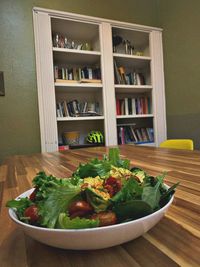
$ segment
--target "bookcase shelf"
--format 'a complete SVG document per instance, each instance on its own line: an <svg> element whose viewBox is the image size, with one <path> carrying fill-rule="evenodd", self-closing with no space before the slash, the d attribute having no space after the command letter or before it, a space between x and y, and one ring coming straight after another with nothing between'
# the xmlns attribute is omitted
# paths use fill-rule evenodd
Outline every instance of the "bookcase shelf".
<svg viewBox="0 0 200 267"><path fill-rule="evenodd" d="M91 117L87 116L89 117L65 117L57 118L57 121L81 121L96 120L104 120L104 116L89 116Z"/></svg>
<svg viewBox="0 0 200 267"><path fill-rule="evenodd" d="M86 145L86 136L91 130L100 131L104 134L105 145L116 145L123 141L140 145L157 145L166 139L166 123L162 44L162 29L140 25L70 13L34 7L33 11L38 89L38 96L41 134L41 146L43 152L57 151L60 144L64 145L63 134L67 132L75 131L80 134L79 147ZM130 133L130 129L141 134L150 131L153 137L145 142L140 138L139 142L134 142L134 138ZM86 113L89 111L95 112L101 116L72 117L76 114ZM117 102L122 103L126 98L126 110L123 110L124 104L120 105L120 113L117 113ZM119 134L127 134L127 129L130 135L123 139ZM127 110L127 100L130 105Z"/></svg>
<svg viewBox="0 0 200 267"><path fill-rule="evenodd" d="M144 56L130 55L118 53L113 53L113 57L120 58L128 59L132 60L135 59L133 60L144 61L142 60L146 61L150 61L151 59L152 58L148 56Z"/></svg>
<svg viewBox="0 0 200 267"><path fill-rule="evenodd" d="M103 84L102 86L102 83L82 83L78 82L76 83L56 83L54 84L56 88L57 87L66 87L81 88L89 88L87 87L94 88L102 88Z"/></svg>
<svg viewBox="0 0 200 267"><path fill-rule="evenodd" d="M84 55L90 55L99 56L102 54L98 51L93 51L81 50L75 49L61 48L53 47L52 50L56 52L67 53L75 54Z"/></svg>
<svg viewBox="0 0 200 267"><path fill-rule="evenodd" d="M139 115L117 115L116 117L117 119L132 118L138 118L136 119L145 118L151 118L155 116L152 114L141 114Z"/></svg>

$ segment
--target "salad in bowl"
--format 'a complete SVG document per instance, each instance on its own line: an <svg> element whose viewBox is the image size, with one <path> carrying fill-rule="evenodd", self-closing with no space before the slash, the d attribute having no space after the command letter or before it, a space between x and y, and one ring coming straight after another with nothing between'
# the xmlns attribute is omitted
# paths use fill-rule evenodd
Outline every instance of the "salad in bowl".
<svg viewBox="0 0 200 267"><path fill-rule="evenodd" d="M101 160L96 158L91 160L85 164L80 164L70 178L57 178L51 175L47 175L43 172L39 172L33 180L33 190L29 197L22 197L15 200L8 200L7 207L14 209L18 219L22 222L39 227L62 229L80 229L100 227L118 224L134 220L148 215L162 208L170 199L177 184L174 185L170 188L164 184L165 173L156 177L150 176L144 171L135 167L130 169L130 162L126 159L120 159L118 148L111 148L107 157L105 154Z"/></svg>
<svg viewBox="0 0 200 267"><path fill-rule="evenodd" d="M48 245L61 248L68 249L84 250L105 248L124 243L140 236L150 229L163 217L173 200L173 196L177 183L169 188L164 182L165 173L154 177L149 175L143 170L136 167L130 168L130 160L120 158L119 153L119 149L113 147L101 160L96 158L79 166L69 178L57 178L40 171L33 180L33 188L23 193L15 199L9 200L7 205L11 219L28 235L37 240Z"/></svg>

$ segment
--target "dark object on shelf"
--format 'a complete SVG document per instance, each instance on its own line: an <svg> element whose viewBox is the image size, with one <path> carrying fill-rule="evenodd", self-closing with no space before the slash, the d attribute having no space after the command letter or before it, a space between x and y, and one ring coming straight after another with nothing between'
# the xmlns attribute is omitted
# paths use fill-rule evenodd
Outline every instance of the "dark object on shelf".
<svg viewBox="0 0 200 267"><path fill-rule="evenodd" d="M100 144L91 144L87 143L89 144L83 144L73 145L69 145L69 149L77 149L91 147L95 147L104 146L104 143Z"/></svg>
<svg viewBox="0 0 200 267"><path fill-rule="evenodd" d="M125 47L125 54L128 54L133 55L134 47L129 40L123 40L123 43Z"/></svg>
<svg viewBox="0 0 200 267"><path fill-rule="evenodd" d="M113 52L116 52L116 47L122 43L123 39L123 38L117 35L115 36L113 36L112 40L113 38Z"/></svg>
<svg viewBox="0 0 200 267"><path fill-rule="evenodd" d="M74 116L77 117L82 117L95 116L102 116L94 111L89 111L91 112L79 113L78 113Z"/></svg>

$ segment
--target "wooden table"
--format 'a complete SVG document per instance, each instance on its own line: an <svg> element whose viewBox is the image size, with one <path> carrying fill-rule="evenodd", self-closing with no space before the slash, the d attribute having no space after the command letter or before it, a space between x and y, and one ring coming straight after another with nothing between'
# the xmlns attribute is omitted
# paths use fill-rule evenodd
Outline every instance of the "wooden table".
<svg viewBox="0 0 200 267"><path fill-rule="evenodd" d="M158 267L189 266L200 266L200 244L199 240L200 234L199 230L200 226L199 220L200 204L200 152L194 151L187 151L125 145L120 147L121 155L131 159L131 165L140 167L152 175L156 175L165 170L168 174L165 181L170 185L180 180L180 184L176 192L174 203L170 208L165 217L153 228L143 236L123 245L101 250L89 251L73 251L60 249L49 247L38 242L23 234L8 217L8 212L5 206L6 201L17 196L31 187L31 182L36 173L42 170L50 174L60 177L65 177L70 175L80 162L84 162L93 157L100 156L109 149L101 147L66 151L61 153L57 152L56 153L36 154L28 156L14 156L6 160L0 169L0 267L22 267L26 266L41 267L63 266L76 267L124 267L145 266L149 267L154 266Z"/></svg>

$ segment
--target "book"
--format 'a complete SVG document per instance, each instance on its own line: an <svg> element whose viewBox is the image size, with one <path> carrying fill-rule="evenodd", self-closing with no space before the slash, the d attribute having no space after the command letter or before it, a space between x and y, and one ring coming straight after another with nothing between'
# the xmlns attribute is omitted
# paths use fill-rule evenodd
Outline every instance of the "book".
<svg viewBox="0 0 200 267"><path fill-rule="evenodd" d="M121 115L120 102L120 100L118 99L116 99L116 115Z"/></svg>
<svg viewBox="0 0 200 267"><path fill-rule="evenodd" d="M132 115L136 115L136 109L135 98L133 98L131 99L132 109Z"/></svg>
<svg viewBox="0 0 200 267"><path fill-rule="evenodd" d="M132 115L132 99L130 98L128 98L128 114L131 115Z"/></svg>
<svg viewBox="0 0 200 267"><path fill-rule="evenodd" d="M139 128L135 129L137 136L139 140L139 141L143 141L142 135Z"/></svg>
<svg viewBox="0 0 200 267"><path fill-rule="evenodd" d="M64 114L63 113L64 117L69 117L69 114L67 105L66 101L63 101L62 103Z"/></svg>
<svg viewBox="0 0 200 267"><path fill-rule="evenodd" d="M115 83L117 84L121 84L121 79L117 65L115 59L114 61L114 71Z"/></svg>
<svg viewBox="0 0 200 267"><path fill-rule="evenodd" d="M135 139L132 133L131 128L130 126L125 126L125 137L127 135L126 139L128 144L129 143L135 142Z"/></svg>
<svg viewBox="0 0 200 267"><path fill-rule="evenodd" d="M125 108L125 115L129 115L128 101L128 98L124 98Z"/></svg>
<svg viewBox="0 0 200 267"><path fill-rule="evenodd" d="M61 116L60 108L58 103L56 103L56 115L58 118L63 116Z"/></svg>
<svg viewBox="0 0 200 267"><path fill-rule="evenodd" d="M125 100L123 99L120 100L120 105L121 115L125 115Z"/></svg>
<svg viewBox="0 0 200 267"><path fill-rule="evenodd" d="M147 134L146 129L147 128L141 128L141 132L143 140L144 141L150 141Z"/></svg>
<svg viewBox="0 0 200 267"><path fill-rule="evenodd" d="M125 71L124 67L120 67L118 68L120 76L121 84L126 84L126 80Z"/></svg>
<svg viewBox="0 0 200 267"><path fill-rule="evenodd" d="M91 81L93 78L92 68L88 68L88 77Z"/></svg>
<svg viewBox="0 0 200 267"><path fill-rule="evenodd" d="M65 76L66 72L65 74L65 68L60 69L62 70L62 79L65 80L66 78L66 74Z"/></svg>
<svg viewBox="0 0 200 267"><path fill-rule="evenodd" d="M65 116L63 114L63 110L61 102L58 102L58 106L60 114L60 118L61 117Z"/></svg>
<svg viewBox="0 0 200 267"><path fill-rule="evenodd" d="M144 73L138 73L139 78L140 82L140 85L145 85L146 84L144 75L142 74Z"/></svg>
<svg viewBox="0 0 200 267"><path fill-rule="evenodd" d="M154 140L154 132L153 128L146 128L149 140L149 141L153 142Z"/></svg>
<svg viewBox="0 0 200 267"><path fill-rule="evenodd" d="M131 131L134 138L135 142L138 142L138 138L133 127L131 125L130 127Z"/></svg>

